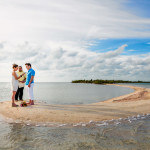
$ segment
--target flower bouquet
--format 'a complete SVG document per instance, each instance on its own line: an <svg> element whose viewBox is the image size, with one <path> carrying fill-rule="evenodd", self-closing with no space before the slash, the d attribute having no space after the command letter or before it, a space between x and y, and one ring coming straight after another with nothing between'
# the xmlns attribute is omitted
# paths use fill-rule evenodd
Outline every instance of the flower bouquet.
<svg viewBox="0 0 150 150"><path fill-rule="evenodd" d="M27 107L27 103L24 101L22 102L21 102L20 106L23 107Z"/></svg>

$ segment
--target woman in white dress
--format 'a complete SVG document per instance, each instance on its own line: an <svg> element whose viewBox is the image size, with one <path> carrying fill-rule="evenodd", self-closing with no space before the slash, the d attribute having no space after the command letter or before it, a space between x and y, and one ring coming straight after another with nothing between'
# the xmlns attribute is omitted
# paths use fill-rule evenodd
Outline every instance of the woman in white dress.
<svg viewBox="0 0 150 150"><path fill-rule="evenodd" d="M12 107L16 107L19 106L15 104L15 95L17 91L18 87L18 79L22 77L25 73L21 75L18 77L15 71L19 70L18 69L18 65L17 64L13 64L12 69L13 67L12 78Z"/></svg>

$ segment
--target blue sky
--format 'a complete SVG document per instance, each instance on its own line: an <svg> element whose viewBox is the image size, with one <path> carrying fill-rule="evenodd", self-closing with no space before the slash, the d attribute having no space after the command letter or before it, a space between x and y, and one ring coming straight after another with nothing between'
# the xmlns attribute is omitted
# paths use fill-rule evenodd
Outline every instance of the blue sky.
<svg viewBox="0 0 150 150"><path fill-rule="evenodd" d="M128 0L125 2L124 3L123 7L127 10L131 12L136 15L147 18L150 18L150 0Z"/></svg>
<svg viewBox="0 0 150 150"><path fill-rule="evenodd" d="M146 38L140 37L140 33L139 36L135 38L132 38L132 34L130 38L122 38L116 39L118 38L112 38L101 40L95 40L95 44L94 46L90 46L89 49L93 51L100 52L108 52L108 51L117 49L119 47L124 44L125 44L129 45L125 48L124 53L121 54L124 55L135 55L146 54L150 53L150 38ZM150 0L127 0L122 2L123 3L122 8L126 11L135 15L139 17L148 18L150 18ZM141 31L144 30L150 31L150 28L147 29L143 28L142 27Z"/></svg>
<svg viewBox="0 0 150 150"><path fill-rule="evenodd" d="M89 49L96 52L105 52L112 51L116 49L122 45L125 44L129 45L125 48L124 53L121 54L124 55L133 55L146 54L150 53L150 39L142 39L144 38L133 39L129 38L131 39L114 39L98 40L94 41L96 42L94 46L90 46Z"/></svg>

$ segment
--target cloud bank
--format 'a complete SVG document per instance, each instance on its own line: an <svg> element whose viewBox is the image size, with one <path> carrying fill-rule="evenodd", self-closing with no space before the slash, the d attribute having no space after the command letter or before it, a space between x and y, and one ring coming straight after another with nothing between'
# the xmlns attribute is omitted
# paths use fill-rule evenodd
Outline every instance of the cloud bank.
<svg viewBox="0 0 150 150"><path fill-rule="evenodd" d="M150 68L149 62L150 56L148 55L138 55L133 56L122 55L126 46L126 43L117 49L113 49L109 52L101 53L95 52L90 50L88 47L96 44L95 40L118 38L145 38L150 37L150 19L137 16L128 11L124 6L125 0L104 0L106 1L98 0L54 0L56 1L48 0L29 0L25 1L13 0L7 0L3 1L0 1L0 16L1 20L0 37L0 66L1 68L0 81L8 81L11 77L11 66L13 62L23 65L27 62L31 62L38 73L36 77L37 81L70 81L76 79L97 79L108 79L141 80L149 80Z"/></svg>
<svg viewBox="0 0 150 150"><path fill-rule="evenodd" d="M52 43L49 46L49 44L41 46L42 45L36 45L31 43L25 42L26 43L21 43L17 45L13 45L8 43L2 43L3 47L0 50L1 53L0 58L1 64L8 64L5 68L1 66L3 71L1 72L7 72L4 76L8 78L11 71L11 66L12 62L18 63L19 65L23 65L27 62L31 62L37 73L36 77L38 81L69 81L77 79L109 79L140 80L149 80L150 66L150 55L142 56L138 55L134 56L132 55L130 56L122 55L127 44L123 45L117 49L104 53L99 53L90 51L84 48L75 47L72 49L70 48L74 46L66 47L51 47ZM55 43L52 44L56 45Z"/></svg>

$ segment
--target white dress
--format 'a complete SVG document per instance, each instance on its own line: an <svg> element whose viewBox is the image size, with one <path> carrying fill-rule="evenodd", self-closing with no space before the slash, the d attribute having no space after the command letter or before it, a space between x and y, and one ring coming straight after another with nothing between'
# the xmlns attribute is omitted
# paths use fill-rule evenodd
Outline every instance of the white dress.
<svg viewBox="0 0 150 150"><path fill-rule="evenodd" d="M18 87L18 79L17 81L13 75L12 76L12 91L17 91ZM17 74L16 75L17 77Z"/></svg>

